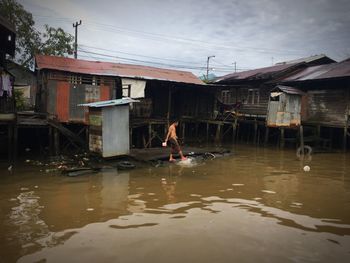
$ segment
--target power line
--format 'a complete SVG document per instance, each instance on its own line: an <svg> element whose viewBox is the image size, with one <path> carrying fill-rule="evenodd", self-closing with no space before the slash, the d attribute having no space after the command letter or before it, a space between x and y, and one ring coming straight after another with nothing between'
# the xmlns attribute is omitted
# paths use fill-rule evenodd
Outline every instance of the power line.
<svg viewBox="0 0 350 263"><path fill-rule="evenodd" d="M103 59L107 58L111 60L112 59L114 63L115 61L116 60L121 61L119 60L126 61L135 63L141 63L154 65L158 66L175 68L180 69L202 70L204 70L207 68L204 66L198 66L178 65L170 64L151 61L142 60L123 57L107 54L96 52L88 51L84 49L80 48L79 47L79 51L88 55L91 57L91 55L94 55L94 59ZM216 71L221 72L232 72L232 69L220 68L215 68Z"/></svg>
<svg viewBox="0 0 350 263"><path fill-rule="evenodd" d="M272 49L259 47L245 46L241 46L236 44L232 44L212 43L196 39L187 38L176 36L172 36L161 34L147 32L136 30L132 30L108 24L100 23L96 21L90 20L91 22L88 21L84 23L90 25L100 28L105 31L128 35L132 37L151 40L155 40L168 42L171 41L171 43L178 42L190 44L195 44L202 47L217 47L225 49L236 50L240 52L244 52L249 49L254 50L258 52L271 53L275 54L281 53L286 54L291 53L295 54L296 53L302 52L302 50L286 50ZM68 18L61 18L32 14L36 17L47 18L51 20L68 21L72 20Z"/></svg>

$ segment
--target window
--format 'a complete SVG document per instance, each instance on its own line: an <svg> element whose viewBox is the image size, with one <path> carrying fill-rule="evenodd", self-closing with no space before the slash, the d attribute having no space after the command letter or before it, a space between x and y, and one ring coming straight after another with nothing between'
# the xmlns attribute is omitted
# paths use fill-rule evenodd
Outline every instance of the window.
<svg viewBox="0 0 350 263"><path fill-rule="evenodd" d="M130 97L131 91L131 85L129 84L127 85L122 85L122 97Z"/></svg>
<svg viewBox="0 0 350 263"><path fill-rule="evenodd" d="M248 94L246 102L246 104L259 104L260 99L259 90L260 89L248 89Z"/></svg>
<svg viewBox="0 0 350 263"><path fill-rule="evenodd" d="M82 77L77 75L70 75L69 78L69 82L73 84L82 84Z"/></svg>
<svg viewBox="0 0 350 263"><path fill-rule="evenodd" d="M221 97L222 103L227 104L232 104L233 102L233 95L232 91L228 90L223 90L221 94Z"/></svg>

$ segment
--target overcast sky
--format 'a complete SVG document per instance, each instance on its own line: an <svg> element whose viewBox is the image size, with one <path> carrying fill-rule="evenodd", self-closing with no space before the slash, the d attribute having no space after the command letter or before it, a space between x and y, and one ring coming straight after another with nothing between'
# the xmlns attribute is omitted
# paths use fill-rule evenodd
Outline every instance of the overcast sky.
<svg viewBox="0 0 350 263"><path fill-rule="evenodd" d="M207 56L216 55L210 61L211 72L220 75L235 71L233 62L237 62L237 69L241 70L269 66L274 63L323 53L338 61L350 57L350 0L344 0L195 0L78 0L18 0L27 10L33 13L38 30L45 24L62 28L74 35L73 22L82 20L78 35L79 57L83 59L112 61L124 63L134 63L186 70L191 71L198 75L205 73Z"/></svg>

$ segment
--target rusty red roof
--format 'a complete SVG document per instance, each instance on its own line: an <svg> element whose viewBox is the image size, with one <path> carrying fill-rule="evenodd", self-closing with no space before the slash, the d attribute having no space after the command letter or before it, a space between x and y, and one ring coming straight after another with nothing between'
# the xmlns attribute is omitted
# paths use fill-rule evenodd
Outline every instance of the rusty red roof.
<svg viewBox="0 0 350 263"><path fill-rule="evenodd" d="M282 82L301 81L321 79L337 78L350 77L350 60L346 60L341 62L323 65L308 67L297 73L283 79L282 78Z"/></svg>
<svg viewBox="0 0 350 263"><path fill-rule="evenodd" d="M256 79L265 78L270 75L276 73L282 72L299 64L300 63L293 63L289 64L284 64L267 67L251 70L241 72L233 73L220 77L219 78L214 81L216 82L224 82L232 80L239 80Z"/></svg>
<svg viewBox="0 0 350 263"><path fill-rule="evenodd" d="M196 84L205 84L191 72L175 70L166 69L153 67L138 65L116 63L84 60L53 56L41 55L36 55L36 61L37 69L49 69L69 72L94 75L115 76L132 78L151 79Z"/></svg>

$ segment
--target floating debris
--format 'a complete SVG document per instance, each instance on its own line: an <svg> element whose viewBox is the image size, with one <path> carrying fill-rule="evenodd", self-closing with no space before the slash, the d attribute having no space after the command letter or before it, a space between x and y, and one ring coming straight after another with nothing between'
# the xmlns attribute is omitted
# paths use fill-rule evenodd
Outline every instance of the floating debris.
<svg viewBox="0 0 350 263"><path fill-rule="evenodd" d="M275 191L267 190L261 190L262 192L272 194L276 194L276 192Z"/></svg>
<svg viewBox="0 0 350 263"><path fill-rule="evenodd" d="M94 211L94 208L87 208L86 211Z"/></svg>

